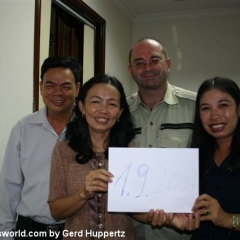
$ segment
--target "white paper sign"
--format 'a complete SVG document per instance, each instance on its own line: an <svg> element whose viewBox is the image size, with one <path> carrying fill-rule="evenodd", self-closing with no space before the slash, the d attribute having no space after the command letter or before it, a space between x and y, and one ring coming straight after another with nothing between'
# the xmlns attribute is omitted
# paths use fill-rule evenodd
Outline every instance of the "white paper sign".
<svg viewBox="0 0 240 240"><path fill-rule="evenodd" d="M184 148L109 148L109 171L114 175L113 182L109 184L108 195L108 212L147 212L151 209L162 209L166 212L185 213L189 213L196 199L199 195L198 149Z"/></svg>

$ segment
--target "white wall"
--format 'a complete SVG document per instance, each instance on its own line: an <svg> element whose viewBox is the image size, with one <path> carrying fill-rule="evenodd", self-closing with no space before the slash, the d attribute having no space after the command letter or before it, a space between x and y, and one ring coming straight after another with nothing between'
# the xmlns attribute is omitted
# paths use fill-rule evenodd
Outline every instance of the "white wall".
<svg viewBox="0 0 240 240"><path fill-rule="evenodd" d="M105 71L106 73L116 77L124 85L125 91L128 96L132 91L132 81L130 77L127 69L128 63L128 53L131 47L132 43L132 22L123 14L119 10L111 1L105 0L83 0L88 5L102 17L106 20L106 42Z"/></svg>
<svg viewBox="0 0 240 240"><path fill-rule="evenodd" d="M0 122L1 131L0 138L0 169L3 158L7 142L12 126L23 116L32 112L33 98L33 54L34 32L34 11L35 5L33 0L0 0L0 81L1 85L0 90L0 109L1 113Z"/></svg>
<svg viewBox="0 0 240 240"><path fill-rule="evenodd" d="M177 86L186 88L192 90L197 91L200 84L205 79L219 75L228 77L236 81L240 86L240 69L239 65L240 47L240 15L236 16L231 16L199 18L192 19L164 21L142 23L138 22L133 24L133 38L134 42L143 37L151 37L156 38L162 42L167 48L169 56L172 60L172 67L170 75L170 82Z"/></svg>

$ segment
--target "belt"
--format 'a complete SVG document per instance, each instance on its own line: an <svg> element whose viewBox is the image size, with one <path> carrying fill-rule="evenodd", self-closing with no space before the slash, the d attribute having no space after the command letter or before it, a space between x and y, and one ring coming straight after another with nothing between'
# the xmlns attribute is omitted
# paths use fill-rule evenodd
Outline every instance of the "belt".
<svg viewBox="0 0 240 240"><path fill-rule="evenodd" d="M30 226L31 226L39 230L48 231L62 231L64 228L65 223L64 225L64 223L60 224L52 224L50 225L41 223L34 220L28 217L26 217L19 215L18 218L18 222L23 222Z"/></svg>

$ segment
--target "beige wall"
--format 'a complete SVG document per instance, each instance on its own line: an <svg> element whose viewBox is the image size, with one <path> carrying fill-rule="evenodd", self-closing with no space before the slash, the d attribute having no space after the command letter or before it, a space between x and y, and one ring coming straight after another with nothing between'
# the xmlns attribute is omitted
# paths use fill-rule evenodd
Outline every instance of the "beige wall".
<svg viewBox="0 0 240 240"><path fill-rule="evenodd" d="M0 123L0 168L2 163L3 158L7 142L12 126L22 117L27 114L32 112L33 98L33 54L34 32L34 1L30 0L1 0L0 4L0 81L1 85L0 90L0 108L1 112Z"/></svg>
<svg viewBox="0 0 240 240"><path fill-rule="evenodd" d="M84 54L83 63L83 83L84 83L92 77L93 77L94 73L94 30L90 27L86 25L84 27L84 48L83 46L84 51L83 56Z"/></svg>

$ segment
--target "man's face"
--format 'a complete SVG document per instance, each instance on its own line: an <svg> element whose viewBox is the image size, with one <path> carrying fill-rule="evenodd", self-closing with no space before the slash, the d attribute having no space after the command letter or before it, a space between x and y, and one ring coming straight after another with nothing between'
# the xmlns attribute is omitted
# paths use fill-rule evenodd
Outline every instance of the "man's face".
<svg viewBox="0 0 240 240"><path fill-rule="evenodd" d="M51 68L44 74L43 79L40 83L40 89L43 100L48 109L48 113L56 115L69 113L72 109L74 101L78 93L80 87L80 83L76 84L74 75L70 69L66 68Z"/></svg>
<svg viewBox="0 0 240 240"><path fill-rule="evenodd" d="M140 90L142 89L147 90L153 90L161 88L161 86L166 86L167 76L170 71L171 61L165 57L162 51L162 46L157 42L153 40L145 40L147 41L140 42L132 49L131 64L128 68L131 75L133 79L134 79Z"/></svg>

